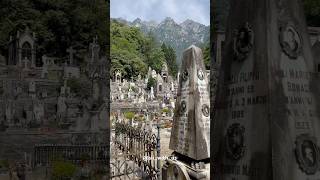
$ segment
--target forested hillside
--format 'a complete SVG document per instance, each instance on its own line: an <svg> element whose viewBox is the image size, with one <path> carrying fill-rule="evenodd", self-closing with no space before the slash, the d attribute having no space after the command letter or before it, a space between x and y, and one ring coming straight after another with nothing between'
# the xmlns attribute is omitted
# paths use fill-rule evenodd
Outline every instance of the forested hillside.
<svg viewBox="0 0 320 180"><path fill-rule="evenodd" d="M120 70L126 79L131 79L131 77L137 77L139 74L143 76L147 73L149 67L150 67L160 73L163 63L165 62L168 64L169 74L175 76L177 72L176 56L175 52L171 46L167 44L161 44L155 39L153 34L144 35L140 29L136 27L132 27L112 19L111 24L110 36L111 50L111 71Z"/></svg>
<svg viewBox="0 0 320 180"><path fill-rule="evenodd" d="M23 0L0 0L0 53L5 56L7 52L7 45L10 35L15 36L17 31L23 32L26 27L36 34L38 47L37 45L38 59L43 54L54 57L60 57L67 56L66 49L71 46L80 51L86 51L90 42L92 42L93 37L98 36L98 40L103 50L107 49L109 21L108 16L109 13L108 2L104 0Z"/></svg>

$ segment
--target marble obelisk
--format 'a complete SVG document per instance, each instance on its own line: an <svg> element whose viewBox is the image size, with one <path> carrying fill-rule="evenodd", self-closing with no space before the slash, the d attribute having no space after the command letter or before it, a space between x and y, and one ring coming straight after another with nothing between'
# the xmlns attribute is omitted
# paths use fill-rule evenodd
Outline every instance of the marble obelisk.
<svg viewBox="0 0 320 180"><path fill-rule="evenodd" d="M176 107L173 121L173 125L169 147L177 153L184 155L195 160L199 160L208 159L210 156L210 103L208 80L205 67L203 61L202 52L200 48L192 45L184 51L181 70L182 73L180 77L176 103L175 107Z"/></svg>
<svg viewBox="0 0 320 180"><path fill-rule="evenodd" d="M319 75L315 73L315 66L307 33L302 5L296 0L232 0L228 23L224 56L219 77L217 97L215 106L216 110L212 128L211 140L213 144L212 154L215 162L212 166L213 179L219 180L315 180L320 178L319 163L320 109Z"/></svg>

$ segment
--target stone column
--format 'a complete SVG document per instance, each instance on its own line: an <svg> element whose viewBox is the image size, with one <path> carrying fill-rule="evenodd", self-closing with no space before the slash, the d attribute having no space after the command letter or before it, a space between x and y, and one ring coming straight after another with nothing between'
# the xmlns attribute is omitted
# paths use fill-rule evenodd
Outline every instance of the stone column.
<svg viewBox="0 0 320 180"><path fill-rule="evenodd" d="M22 57L22 49L20 48L18 48L18 66L21 67L23 66Z"/></svg>
<svg viewBox="0 0 320 180"><path fill-rule="evenodd" d="M34 47L33 46L32 53L31 64L31 68L37 67L36 66L36 62L35 64L36 58L36 51Z"/></svg>

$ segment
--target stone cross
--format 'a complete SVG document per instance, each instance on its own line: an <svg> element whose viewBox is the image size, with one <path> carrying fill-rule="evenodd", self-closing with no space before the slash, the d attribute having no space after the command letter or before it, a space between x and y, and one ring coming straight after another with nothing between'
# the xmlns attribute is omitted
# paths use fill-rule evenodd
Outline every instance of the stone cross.
<svg viewBox="0 0 320 180"><path fill-rule="evenodd" d="M69 52L69 57L70 65L74 64L73 63L73 56L76 51L77 50L74 50L72 46L71 47L67 49L68 54Z"/></svg>
<svg viewBox="0 0 320 180"><path fill-rule="evenodd" d="M93 38L93 41L91 47L92 45L91 50L91 55L92 63L96 57L96 55L98 55L99 52L98 52L96 53L95 50L96 49L98 49L99 51L98 47L99 49L99 45L97 43L98 37L97 36Z"/></svg>

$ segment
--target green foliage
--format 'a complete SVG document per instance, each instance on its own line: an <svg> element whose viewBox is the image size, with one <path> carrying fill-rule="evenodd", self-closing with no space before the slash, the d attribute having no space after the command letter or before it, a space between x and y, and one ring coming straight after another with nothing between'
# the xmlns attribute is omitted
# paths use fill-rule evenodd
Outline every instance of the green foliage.
<svg viewBox="0 0 320 180"><path fill-rule="evenodd" d="M303 0L305 12L308 26L320 26L320 1L318 0Z"/></svg>
<svg viewBox="0 0 320 180"><path fill-rule="evenodd" d="M0 168L9 168L9 162L6 158L6 160L0 160Z"/></svg>
<svg viewBox="0 0 320 180"><path fill-rule="evenodd" d="M178 67L176 59L176 53L174 49L170 46L163 43L161 47L161 48L164 53L165 59L168 66L168 70L170 75L174 77L176 77L178 71Z"/></svg>
<svg viewBox="0 0 320 180"><path fill-rule="evenodd" d="M52 164L52 173L53 179L57 180L60 179L65 178L69 178L73 177L74 174L76 170L76 166L69 162L59 161L54 161Z"/></svg>
<svg viewBox="0 0 320 180"><path fill-rule="evenodd" d="M210 63L211 65L210 58L210 44L207 44L203 49L202 47L203 56L204 64L207 70L210 69Z"/></svg>
<svg viewBox="0 0 320 180"><path fill-rule="evenodd" d="M160 73L163 65L164 60L165 62L165 58L164 53L161 48L153 48L150 53L150 58L149 63L148 63L150 67L159 73L159 71Z"/></svg>
<svg viewBox="0 0 320 180"><path fill-rule="evenodd" d="M169 113L171 111L167 108L163 108L162 111L164 113Z"/></svg>
<svg viewBox="0 0 320 180"><path fill-rule="evenodd" d="M134 112L128 111L129 112L125 112L124 115L126 119L130 120L134 118L135 114Z"/></svg>
<svg viewBox="0 0 320 180"><path fill-rule="evenodd" d="M152 88L150 87L155 87L156 83L156 80L154 78L150 77L149 78L147 84L147 89L149 90Z"/></svg>
<svg viewBox="0 0 320 180"><path fill-rule="evenodd" d="M15 36L17 31L23 32L26 27L29 27L31 31L36 33L37 42L38 58L45 54L56 57L67 57L66 49L71 45L78 49L87 49L88 45L97 34L100 44L103 50L107 50L108 34L109 29L108 18L109 10L107 1L101 0L89 1L91 0L44 0L0 0L0 13L6 16L0 16L0 53L4 54L8 52L7 45L10 35Z"/></svg>
<svg viewBox="0 0 320 180"><path fill-rule="evenodd" d="M91 93L91 84L89 80L84 77L79 78L75 78L73 77L67 80L67 86L71 88L70 89L71 92L76 94L76 96L81 97L89 97Z"/></svg>
<svg viewBox="0 0 320 180"><path fill-rule="evenodd" d="M112 20L111 25L110 34L111 52L110 50L111 64L111 74L116 70L120 70L122 73L124 78L129 79L132 77L136 78L140 74L146 74L149 66L159 72L160 72L165 58L164 54L161 48L159 47L157 42L154 37L151 33L146 36L136 27L130 27L115 20Z"/></svg>

